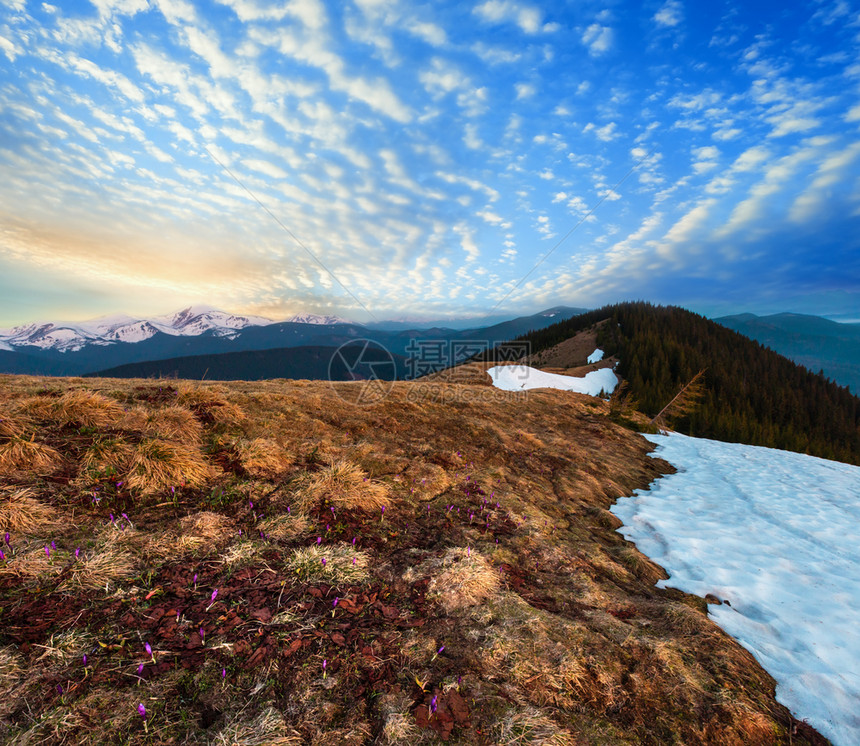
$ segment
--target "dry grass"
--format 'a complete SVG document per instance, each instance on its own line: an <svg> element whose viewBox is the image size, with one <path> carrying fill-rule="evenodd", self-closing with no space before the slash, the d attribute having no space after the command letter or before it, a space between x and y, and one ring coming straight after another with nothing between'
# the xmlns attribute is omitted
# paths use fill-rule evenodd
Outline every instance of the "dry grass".
<svg viewBox="0 0 860 746"><path fill-rule="evenodd" d="M616 497L647 486L667 465L647 455L652 445L609 422L604 403L564 392L540 391L508 400L473 397L489 387L434 383L416 400L412 384L396 383L386 401L364 408L344 403L326 383L270 381L180 385L183 393L171 400L201 424L206 451L243 459L255 482L236 472L218 474L225 515L198 512L179 520L205 493L190 489L177 494L177 502L128 508L123 490L106 510L129 510L136 525L123 531L103 524L107 504L92 505L63 479L45 479L7 514L32 538L15 537L0 583L0 602L10 620L3 642L31 642L26 662L13 647L0 648L0 742L25 744L177 743L398 744L412 746L441 742L438 734L415 725L415 676L446 693L458 685L469 706L472 726L455 728L449 743L474 744L699 743L711 745L813 743L801 733L789 739L790 717L773 699L773 683L748 653L715 627L692 598L654 587L652 568L612 531L618 524L606 511ZM0 378L0 409L15 421L0 443L38 427L36 438L88 466L117 469L120 481L140 452L169 443L209 470L202 448L141 422L169 409L139 381L75 381L6 376ZM172 578L183 563L236 588L230 599L279 612L266 623L251 622L213 636L204 669L162 672L137 684L125 652L113 648L110 640L151 634L143 596L159 588L151 603L169 608L191 602L157 576ZM55 427L60 394L85 385L107 399L141 404L131 415L94 433ZM109 646L101 651L109 680L92 678L71 693L59 650L74 650L57 632L85 628ZM78 562L62 548L47 559L41 538L55 536L49 505L72 505L76 524L63 545L96 540ZM77 615L122 578L115 557L132 558L145 581L124 582L112 598L130 605L115 616ZM340 543L292 550L316 537L310 526L329 520L327 500L336 508L335 535L360 534L372 551L359 553ZM65 569L54 621L30 633L19 598L38 604ZM170 486L180 486L182 454L174 449L153 458L167 501ZM341 609L330 618L331 596L354 596L336 587L361 583L362 610ZM469 523L468 512L493 492L500 503L487 528ZM267 654L261 666L227 649L240 637ZM274 442L296 457L294 465L273 467L262 462ZM147 737L135 708L143 700L152 714ZM0 510L9 503L8 475L0 470ZM200 711L223 713L207 731L200 726ZM269 517L255 524L246 499ZM284 648L300 636L305 644L285 658ZM346 645L314 632L343 632ZM321 659L329 659L329 679L321 679ZM210 556L189 563L189 548ZM197 624L186 608L179 626ZM380 521L382 503L396 506ZM58 679L67 690L62 699L55 694ZM142 623L123 623L127 610ZM231 572L242 565L254 567L254 573ZM411 557L424 562L404 573ZM328 602L320 620L319 592ZM361 634L354 644L345 625ZM276 541L256 539L257 528ZM273 700L284 712L266 711Z"/></svg>
<svg viewBox="0 0 860 746"><path fill-rule="evenodd" d="M24 417L12 415L0 408L0 439L9 438L18 438L24 436L29 430L29 423Z"/></svg>
<svg viewBox="0 0 860 746"><path fill-rule="evenodd" d="M9 693L20 681L23 677L25 669L25 663L22 657L14 646L4 646L0 648L0 700L4 699Z"/></svg>
<svg viewBox="0 0 860 746"><path fill-rule="evenodd" d="M492 596L498 591L500 584L500 574L481 553L467 547L449 549L443 557L426 562L417 568L407 571L407 580L412 580L424 574L432 574L428 590L428 596L439 603L447 613L473 606Z"/></svg>
<svg viewBox="0 0 860 746"><path fill-rule="evenodd" d="M138 561L133 555L114 546L109 545L97 551L88 551L82 554L72 568L70 577L62 583L62 588L68 590L105 588L106 592L119 581L133 576L137 572Z"/></svg>
<svg viewBox="0 0 860 746"><path fill-rule="evenodd" d="M43 652L34 660L61 664L65 665L73 661L79 661L81 657L93 644L93 637L85 632L77 630L69 630L69 631L53 633L45 644L37 644L33 646Z"/></svg>
<svg viewBox="0 0 860 746"><path fill-rule="evenodd" d="M388 487L382 483L372 481L361 467L354 463L340 459L312 476L308 489L308 495L311 500L324 500L338 507L370 512L379 511L384 507L389 507L391 503Z"/></svg>
<svg viewBox="0 0 860 746"><path fill-rule="evenodd" d="M307 517L297 511L292 512L267 518L259 522L256 527L268 537L282 541L293 541L307 532L311 525Z"/></svg>
<svg viewBox="0 0 860 746"><path fill-rule="evenodd" d="M217 746L301 746L304 742L300 735L288 727L282 714L273 707L269 706L253 719L246 719L241 713L233 718L230 723L216 734L213 743Z"/></svg>
<svg viewBox="0 0 860 746"><path fill-rule="evenodd" d="M335 584L359 584L368 581L370 557L367 553L357 550L347 544L337 544L335 545L317 545L295 550L287 562L287 567L303 581L310 583L325 582Z"/></svg>
<svg viewBox="0 0 860 746"><path fill-rule="evenodd" d="M123 409L118 402L114 400L97 393L85 390L73 390L67 392L55 401L50 412L50 419L60 425L73 425L85 427L104 428L118 425L123 416Z"/></svg>
<svg viewBox="0 0 860 746"><path fill-rule="evenodd" d="M58 515L55 509L38 501L34 496L34 491L29 488L0 490L0 530L29 535L39 534L56 526L58 521Z"/></svg>
<svg viewBox="0 0 860 746"><path fill-rule="evenodd" d="M7 559L5 564L0 565L0 577L11 577L23 581L44 581L56 577L63 571L64 561L57 557L58 553L52 550L50 558L45 551L44 545L38 545L34 544L24 548L16 548L15 553Z"/></svg>
<svg viewBox="0 0 860 746"><path fill-rule="evenodd" d="M90 447L86 449L81 459L81 465L85 470L102 471L112 469L118 472L124 471L134 452L133 446L119 438L103 437L105 438L96 438Z"/></svg>
<svg viewBox="0 0 860 746"><path fill-rule="evenodd" d="M225 551L221 553L221 560L226 566L232 569L236 569L254 564L259 561L260 557L268 547L258 542L251 540L243 539L229 546Z"/></svg>
<svg viewBox="0 0 860 746"><path fill-rule="evenodd" d="M179 539L189 548L195 545L220 546L230 541L236 530L235 523L227 517L210 511L203 511L183 517L179 522Z"/></svg>
<svg viewBox="0 0 860 746"><path fill-rule="evenodd" d="M236 446L242 466L249 475L260 478L276 478L286 473L293 465L294 461L292 457L272 439L256 438L251 440L243 439L237 441Z"/></svg>
<svg viewBox="0 0 860 746"><path fill-rule="evenodd" d="M615 672L608 666L598 671L605 681L596 681L589 675L582 646L589 635L585 627L533 608L517 595L505 591L489 603L484 621L487 625L484 662L490 673L511 680L531 703L539 707L545 706L572 708L580 701L605 702L615 686Z"/></svg>
<svg viewBox="0 0 860 746"><path fill-rule="evenodd" d="M129 469L125 479L128 488L145 496L163 492L173 486L200 487L214 475L214 470L203 458L202 454L196 449L185 445L156 439L144 439L137 445L129 463Z"/></svg>
<svg viewBox="0 0 860 746"><path fill-rule="evenodd" d="M578 741L568 733L562 731L556 723L543 712L533 707L526 707L521 710L511 710L500 720L494 735L497 746L577 746Z"/></svg>
<svg viewBox="0 0 860 746"><path fill-rule="evenodd" d="M222 386L214 386L183 384L177 388L177 403L187 406L204 422L224 426L239 425L247 418L242 408L228 399L228 391Z"/></svg>
<svg viewBox="0 0 860 746"><path fill-rule="evenodd" d="M203 433L203 427L192 411L182 406L173 405L152 410L142 407L136 407L126 413L121 423L122 429L133 430L153 438L190 444L198 444L201 440Z"/></svg>
<svg viewBox="0 0 860 746"><path fill-rule="evenodd" d="M14 646L1 646L0 651L0 733L2 733L2 723L8 715L16 709L20 694L19 690L27 672L26 662Z"/></svg>
<svg viewBox="0 0 860 746"><path fill-rule="evenodd" d="M22 437L12 437L0 443L0 473L7 472L23 471L41 473L47 473L55 470L61 466L62 458L57 450L45 444L36 441L32 435L29 439Z"/></svg>

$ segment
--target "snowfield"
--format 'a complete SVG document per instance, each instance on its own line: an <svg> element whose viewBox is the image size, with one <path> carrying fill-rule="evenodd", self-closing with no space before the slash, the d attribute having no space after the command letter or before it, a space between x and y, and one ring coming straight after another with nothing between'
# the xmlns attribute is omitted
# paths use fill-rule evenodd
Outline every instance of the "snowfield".
<svg viewBox="0 0 860 746"><path fill-rule="evenodd" d="M838 746L860 745L860 547L857 528L860 523L860 467L779 450L693 438L674 434L645 436L659 447L654 453L677 467L678 474L661 477L648 489L618 500L611 510L625 525L618 531L667 571L670 577L656 585L675 588L704 597L708 592L732 604L709 606L713 620L749 650L777 682L776 697L799 719L805 720Z"/></svg>
<svg viewBox="0 0 860 746"><path fill-rule="evenodd" d="M487 370L495 387L507 391L519 391L540 388L550 388L597 396L602 392L609 395L619 383L616 375L608 368L590 372L582 378L549 373L523 365L510 365L508 366L497 366Z"/></svg>
<svg viewBox="0 0 860 746"><path fill-rule="evenodd" d="M590 364L596 363L602 360L604 356L604 352L601 348L596 348L593 353L590 354L587 359L587 363Z"/></svg>

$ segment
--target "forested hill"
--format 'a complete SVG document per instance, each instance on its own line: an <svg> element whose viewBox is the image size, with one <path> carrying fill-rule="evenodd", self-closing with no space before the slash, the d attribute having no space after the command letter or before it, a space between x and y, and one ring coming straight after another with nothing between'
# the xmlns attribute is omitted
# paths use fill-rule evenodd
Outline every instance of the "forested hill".
<svg viewBox="0 0 860 746"><path fill-rule="evenodd" d="M641 301L604 307L524 336L531 342L533 353L546 349L599 322L609 320L598 328L598 343L608 356L617 355L620 361L617 371L627 380L641 410L652 417L700 370L705 368L705 392L694 414L672 423L675 430L695 436L795 451L860 465L860 399L822 375L813 373L755 342L704 317L681 308L655 306Z"/></svg>

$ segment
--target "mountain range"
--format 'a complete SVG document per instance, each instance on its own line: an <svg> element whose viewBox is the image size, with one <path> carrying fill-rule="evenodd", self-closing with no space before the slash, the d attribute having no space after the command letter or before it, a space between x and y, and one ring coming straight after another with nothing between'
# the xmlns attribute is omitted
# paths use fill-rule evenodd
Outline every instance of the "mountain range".
<svg viewBox="0 0 860 746"><path fill-rule="evenodd" d="M783 313L765 316L746 313L718 318L713 320L756 341L814 372L820 371L840 385L849 387L855 394L860 392L860 323L841 323L817 316L792 313Z"/></svg>
<svg viewBox="0 0 860 746"><path fill-rule="evenodd" d="M237 366L246 376L253 365L234 355L269 350L294 350L299 347L314 348L303 353L285 352L282 357L286 364L263 365L259 377L295 377L304 378L317 377L320 356L330 357L335 349L351 341L368 338L389 350L395 357L404 355L417 338L444 342L477 340L490 346L581 313L586 309L558 306L536 314L507 320L488 326L465 329L441 327L398 329L377 329L331 316L299 315L281 323L260 317L234 315L206 306L193 306L175 313L150 319L115 316L71 324L48 322L24 325L0 332L0 372L51 375L80 375L111 371L110 375L137 375L182 374L184 367L176 364L174 359L232 354L230 359L210 360L201 369L197 361L188 361L191 370L210 370L209 376L229 379L241 377L230 368ZM438 362L442 366L458 361L448 357ZM256 360L277 361L277 356L268 355ZM302 357L310 363L306 371L298 360ZM139 363L147 363L146 369L128 368Z"/></svg>

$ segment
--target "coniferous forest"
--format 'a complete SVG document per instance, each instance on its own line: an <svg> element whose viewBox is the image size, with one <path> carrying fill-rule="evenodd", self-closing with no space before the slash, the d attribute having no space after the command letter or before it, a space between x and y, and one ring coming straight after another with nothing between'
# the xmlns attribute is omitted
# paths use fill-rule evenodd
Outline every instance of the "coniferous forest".
<svg viewBox="0 0 860 746"><path fill-rule="evenodd" d="M618 374L628 381L632 396L638 401L641 412L654 417L698 371L705 369L704 392L692 414L672 421L673 429L693 436L790 450L860 465L860 400L847 389L794 363L754 341L683 308L657 306L638 301L604 307L521 337L531 342L533 352L544 350L598 323L598 343L607 356L618 355Z"/></svg>

